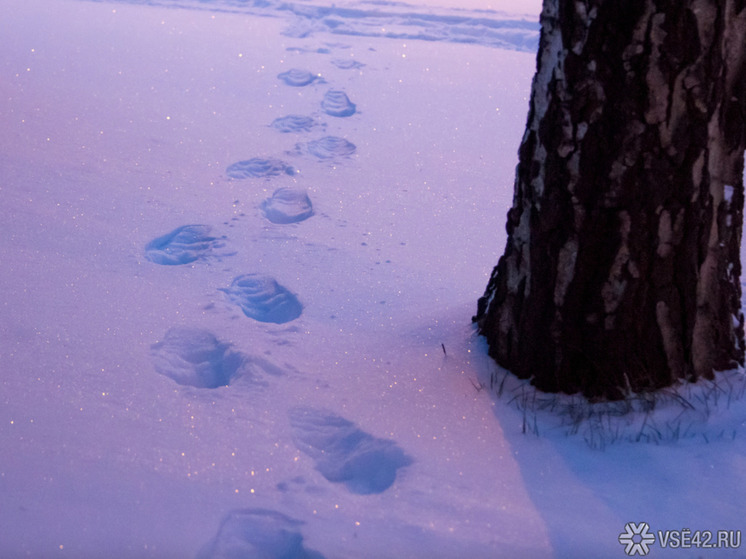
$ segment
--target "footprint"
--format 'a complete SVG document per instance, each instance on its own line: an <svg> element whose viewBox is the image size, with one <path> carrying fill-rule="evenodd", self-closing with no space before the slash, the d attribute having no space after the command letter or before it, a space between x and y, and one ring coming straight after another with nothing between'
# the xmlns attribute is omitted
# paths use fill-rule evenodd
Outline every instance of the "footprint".
<svg viewBox="0 0 746 559"><path fill-rule="evenodd" d="M315 460L315 467L329 482L344 483L351 492L358 494L369 494L382 493L394 483L398 469L410 465L412 460L403 450L390 440L376 438L360 429L353 423L326 410L309 407L296 407L288 413L295 443L298 448Z"/></svg>
<svg viewBox="0 0 746 559"><path fill-rule="evenodd" d="M280 559L324 559L323 555L316 551L304 547L300 528L304 523L273 510L257 508L232 510L222 521L215 537L197 554L197 559L241 559L245 558Z"/></svg>
<svg viewBox="0 0 746 559"><path fill-rule="evenodd" d="M331 61L332 64L341 69L358 69L366 65L353 59L335 59Z"/></svg>
<svg viewBox="0 0 746 559"><path fill-rule="evenodd" d="M353 115L356 111L356 105L351 102L346 93L340 90L329 90L325 95L321 104L323 110L330 116L343 117L347 117Z"/></svg>
<svg viewBox="0 0 746 559"><path fill-rule="evenodd" d="M324 136L326 137L311 141L306 144L306 151L318 159L324 160L347 156L356 152L356 145L343 138L334 136Z"/></svg>
<svg viewBox="0 0 746 559"><path fill-rule="evenodd" d="M260 178L275 176L282 174L293 175L297 172L294 168L285 162L277 159L269 159L253 158L248 160L240 161L229 166L226 170L226 174L231 178L237 179Z"/></svg>
<svg viewBox="0 0 746 559"><path fill-rule="evenodd" d="M278 79L282 80L287 85L295 87L302 87L310 84L317 80L321 83L325 83L321 76L313 74L307 70L297 69L294 68L277 75Z"/></svg>
<svg viewBox="0 0 746 559"><path fill-rule="evenodd" d="M218 289L225 293L228 300L240 307L245 315L255 320L262 322L281 324L292 321L301 315L303 308L297 297L284 287L278 284L274 278L258 274L247 274L235 277L230 287Z"/></svg>
<svg viewBox="0 0 746 559"><path fill-rule="evenodd" d="M272 197L265 200L260 207L265 217L273 223L282 224L298 223L307 219L313 215L313 210L311 201L305 191L285 187L277 190L273 193Z"/></svg>
<svg viewBox="0 0 746 559"><path fill-rule="evenodd" d="M300 132L309 132L316 124L313 118L307 116L297 115L289 115L275 119L270 126L283 133Z"/></svg>
<svg viewBox="0 0 746 559"><path fill-rule="evenodd" d="M234 378L241 373L246 361L245 356L241 353L230 349L230 344L221 342L209 331L195 328L181 327L173 327L167 331L163 340L151 346L152 360L157 372L170 378L179 384L203 388L215 388L229 385Z"/></svg>
<svg viewBox="0 0 746 559"><path fill-rule="evenodd" d="M210 235L211 227L207 225L186 225L176 229L169 233L153 240L145 246L145 257L152 262L163 265L179 265L186 264L209 257L213 250L224 246L224 241Z"/></svg>

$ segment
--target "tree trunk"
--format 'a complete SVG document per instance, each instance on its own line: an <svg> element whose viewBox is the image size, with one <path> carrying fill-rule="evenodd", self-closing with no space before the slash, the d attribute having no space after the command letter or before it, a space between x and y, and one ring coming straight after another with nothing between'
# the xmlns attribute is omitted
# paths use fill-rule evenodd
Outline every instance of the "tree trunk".
<svg viewBox="0 0 746 559"><path fill-rule="evenodd" d="M545 391L581 392L592 399L616 399L632 392L654 390L682 379L713 378L713 372L743 364L744 353L739 254L742 227L744 150L746 146L746 0L544 0L542 31L526 132L520 146L513 205L507 219L508 244L479 303L475 321L499 364Z"/></svg>

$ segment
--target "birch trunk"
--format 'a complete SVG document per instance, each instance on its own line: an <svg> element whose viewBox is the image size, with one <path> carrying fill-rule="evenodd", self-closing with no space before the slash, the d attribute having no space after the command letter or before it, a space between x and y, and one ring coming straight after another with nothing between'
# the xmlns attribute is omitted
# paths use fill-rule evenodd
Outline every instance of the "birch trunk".
<svg viewBox="0 0 746 559"><path fill-rule="evenodd" d="M545 391L581 392L591 398L620 398L630 391L652 391L681 379L695 380L743 363L744 355L739 253L742 227L744 151L746 147L746 0L544 0L541 39L526 131L520 147L513 202L507 218L508 244L489 282L474 319L499 364Z"/></svg>

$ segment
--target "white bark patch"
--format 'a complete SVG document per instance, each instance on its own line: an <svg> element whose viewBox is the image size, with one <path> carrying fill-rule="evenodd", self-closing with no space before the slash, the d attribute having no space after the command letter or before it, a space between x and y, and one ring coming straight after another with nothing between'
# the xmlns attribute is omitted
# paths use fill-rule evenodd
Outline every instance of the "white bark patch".
<svg viewBox="0 0 746 559"><path fill-rule="evenodd" d="M581 122L577 124L575 137L576 136L576 141L582 141L586 134L588 130L588 123L584 122Z"/></svg>
<svg viewBox="0 0 746 559"><path fill-rule="evenodd" d="M661 258L667 258L672 254L674 247L680 243L683 234L684 212L683 207L677 214L674 222L669 210L661 210L659 218L657 255Z"/></svg>
<svg viewBox="0 0 746 559"><path fill-rule="evenodd" d="M718 267L721 252L719 236L718 209L724 198L724 186L723 177L727 169L727 157L719 140L722 136L719 124L719 108L714 111L708 126L708 170L710 181L709 194L712 200L712 216L706 255L700 267L697 285L697 308L692 336L692 360L696 375L708 375L712 373L713 351L711 340L712 332L718 319L715 315L720 294Z"/></svg>
<svg viewBox="0 0 746 559"><path fill-rule="evenodd" d="M613 162L609 176L610 179L615 182L618 182L624 174L626 172L627 168L623 163L617 160Z"/></svg>
<svg viewBox="0 0 746 559"><path fill-rule="evenodd" d="M597 8L594 6L591 10L587 10L587 2L583 1L576 1L575 6L576 16L583 22L584 26L582 37L571 46L573 53L579 56L583 51L584 47L587 40L588 32L590 25L597 15Z"/></svg>
<svg viewBox="0 0 746 559"><path fill-rule="evenodd" d="M530 209L524 207L518 224L513 232L513 244L516 251L511 258L507 260L507 288L510 293L517 293L521 283L525 277L525 295L527 296L530 290L530 247L529 243L530 237Z"/></svg>
<svg viewBox="0 0 746 559"><path fill-rule="evenodd" d="M556 307L560 307L563 305L565 296L568 288L575 274L575 268L578 251L578 243L577 238L573 237L568 240L559 251L558 263L554 294L554 302Z"/></svg>
<svg viewBox="0 0 746 559"><path fill-rule="evenodd" d="M576 232L581 230L586 218L587 213L585 208L579 201L575 196L572 197L573 211L574 227Z"/></svg>
<svg viewBox="0 0 746 559"><path fill-rule="evenodd" d="M667 113L668 117L667 121L661 124L659 131L662 145L666 146L666 150L669 155L674 156L678 153L672 138L679 128L679 124L681 120L688 121L688 113L690 109L688 104L690 96L683 86L684 80L683 72L675 80L673 88L673 92L670 96L670 101L667 105Z"/></svg>
<svg viewBox="0 0 746 559"><path fill-rule="evenodd" d="M658 326L660 331L669 369L675 377L679 378L683 376L683 348L679 334L674 326L674 322L671 317L670 309L665 302L659 301L656 305L656 317Z"/></svg>
<svg viewBox="0 0 746 559"><path fill-rule="evenodd" d="M568 160L567 165L567 169L570 175L567 186L569 192L574 195L577 183L580 176L580 170L579 172L581 150L576 150ZM573 195L573 203L577 205L577 199ZM578 228L576 224L576 231Z"/></svg>
<svg viewBox="0 0 746 559"><path fill-rule="evenodd" d="M564 72L564 62L568 51L564 48L561 30L559 23L559 11L558 0L548 0L544 2L541 18L544 45L540 53L540 59L538 68L532 84L532 96L531 101L534 113L529 128L538 135L539 126L545 115L552 99L550 88L552 81L556 82L557 91L563 92L565 79ZM543 139L539 137L539 142L532 159L538 164L539 170L537 176L530 185L534 194L534 203L539 209L544 191L544 184L545 166L547 153L543 143Z"/></svg>
<svg viewBox="0 0 746 559"><path fill-rule="evenodd" d="M647 23L655 7L652 3L648 1L645 14L640 18L640 22L635 29L631 41L622 54L622 60L624 65L625 71L632 72L632 68L631 59L643 53L644 49L643 43L646 41Z"/></svg>
<svg viewBox="0 0 746 559"><path fill-rule="evenodd" d="M697 188L701 183L703 178L703 174L705 159L705 155L702 151L695 161L692 167L692 177L693 185L695 186L694 190L694 194L692 198L692 203L696 203L699 197L699 188Z"/></svg>
<svg viewBox="0 0 746 559"><path fill-rule="evenodd" d="M717 3L709 2L696 2L696 9L692 11L696 19L697 23L700 44L704 46L711 45L714 41L716 25L716 20L718 16L718 7Z"/></svg>
<svg viewBox="0 0 746 559"><path fill-rule="evenodd" d="M556 79L563 79L562 70L564 58L566 54L563 45L561 30L558 24L559 13L558 0L544 1L543 11L541 18L545 42L544 47L540 54L541 59L539 64L539 68L533 82L532 103L535 111L531 129L538 130L538 126L546 113L551 97L549 87L552 77Z"/></svg>
<svg viewBox="0 0 746 559"><path fill-rule="evenodd" d="M628 282L624 275L624 271L630 260L630 253L628 243L628 238L631 227L631 219L628 211L620 211L619 216L621 223L620 227L621 243L613 263L610 270L609 277L602 287L601 291L601 295L604 302L604 310L606 314L605 323L605 328L608 330L613 329L615 320L615 313L624 296L626 288Z"/></svg>
<svg viewBox="0 0 746 559"><path fill-rule="evenodd" d="M669 88L667 78L660 68L661 47L667 35L663 27L665 20L665 14L658 13L652 16L650 34L651 50L648 70L646 77L649 94L649 105L645 115L646 122L653 124L663 123L666 119L668 106Z"/></svg>
<svg viewBox="0 0 746 559"><path fill-rule="evenodd" d="M531 187L534 194L534 203L538 210L541 206L541 201L544 191L544 180L545 170L547 151L543 144L540 144L536 146L534 154L534 161L538 164L541 169L535 178L531 182Z"/></svg>
<svg viewBox="0 0 746 559"><path fill-rule="evenodd" d="M673 236L673 231L670 213L666 209L660 215L659 219L658 236L658 242L657 253L659 257L666 258L672 253L672 245L671 241Z"/></svg>

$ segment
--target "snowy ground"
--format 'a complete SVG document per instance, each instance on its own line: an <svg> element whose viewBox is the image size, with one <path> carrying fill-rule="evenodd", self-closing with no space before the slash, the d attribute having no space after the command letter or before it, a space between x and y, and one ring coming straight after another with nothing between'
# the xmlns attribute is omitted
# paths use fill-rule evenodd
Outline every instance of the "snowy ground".
<svg viewBox="0 0 746 559"><path fill-rule="evenodd" d="M522 384L503 379L469 322L505 241L504 226L535 61L538 2L459 0L399 2L308 2L0 0L0 302L0 557L141 558L227 557L364 558L625 557L619 537L628 522L649 522L652 530L742 530L746 488L746 412L740 373L684 395L697 410L682 409L681 398L662 410L615 420L612 411L575 426L570 399L551 400L564 413L551 415ZM650 557L744 556L745 551L662 549L656 542Z"/></svg>

